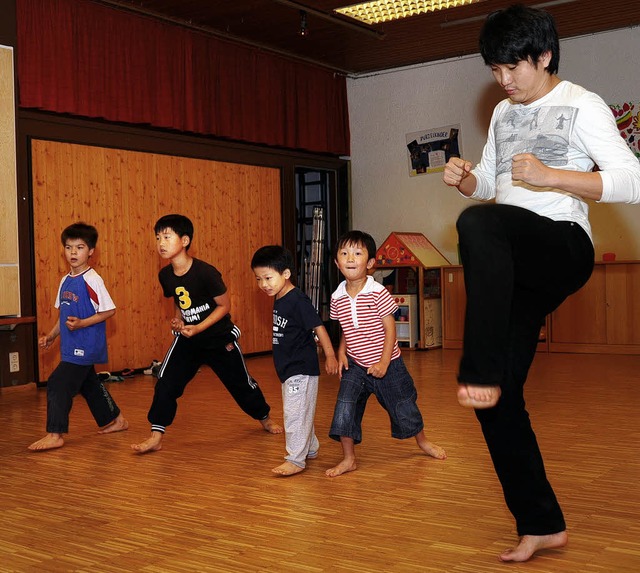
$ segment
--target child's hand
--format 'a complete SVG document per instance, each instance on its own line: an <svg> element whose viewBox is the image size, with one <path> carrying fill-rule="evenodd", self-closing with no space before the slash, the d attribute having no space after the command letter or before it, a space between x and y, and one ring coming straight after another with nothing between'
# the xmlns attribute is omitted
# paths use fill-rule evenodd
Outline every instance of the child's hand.
<svg viewBox="0 0 640 573"><path fill-rule="evenodd" d="M346 355L344 354L339 354L338 359L338 374L340 379L341 379L343 370L348 370L348 360Z"/></svg>
<svg viewBox="0 0 640 573"><path fill-rule="evenodd" d="M39 344L40 348L44 349L48 349L51 345L53 341L53 340L49 338L48 334L47 336L41 336L39 339Z"/></svg>
<svg viewBox="0 0 640 573"><path fill-rule="evenodd" d="M338 371L338 362L335 356L331 356L326 358L325 363L325 367L327 374L333 375L337 373Z"/></svg>
<svg viewBox="0 0 640 573"><path fill-rule="evenodd" d="M381 378L385 376L388 366L388 365L381 361L371 366L367 369L367 373L377 378Z"/></svg>
<svg viewBox="0 0 640 573"><path fill-rule="evenodd" d="M69 316L66 321L65 324L67 328L71 331L74 331L83 328L83 319L81 319L77 317Z"/></svg>
<svg viewBox="0 0 640 573"><path fill-rule="evenodd" d="M181 335L187 338L189 338L199 333L200 331L197 325L183 325L180 331Z"/></svg>
<svg viewBox="0 0 640 573"><path fill-rule="evenodd" d="M184 322L180 319L176 318L172 318L170 324L172 331L179 333L181 333L184 327Z"/></svg>

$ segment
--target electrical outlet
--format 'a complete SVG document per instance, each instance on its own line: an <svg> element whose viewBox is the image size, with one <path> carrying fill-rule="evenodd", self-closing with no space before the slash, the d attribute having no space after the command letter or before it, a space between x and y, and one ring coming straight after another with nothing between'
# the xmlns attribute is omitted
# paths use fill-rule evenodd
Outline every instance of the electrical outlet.
<svg viewBox="0 0 640 573"><path fill-rule="evenodd" d="M19 361L19 353L17 352L12 352L10 353L9 354L9 363L10 369L9 367L10 372L17 372L20 370Z"/></svg>

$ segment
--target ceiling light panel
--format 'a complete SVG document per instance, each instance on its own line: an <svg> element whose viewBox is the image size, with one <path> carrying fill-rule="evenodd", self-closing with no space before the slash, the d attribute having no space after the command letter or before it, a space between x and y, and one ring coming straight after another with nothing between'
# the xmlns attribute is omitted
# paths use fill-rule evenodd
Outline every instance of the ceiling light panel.
<svg viewBox="0 0 640 573"><path fill-rule="evenodd" d="M478 3L485 0L377 0L353 5L335 9L334 11L345 16L350 17L368 24L376 24L395 20L434 11Z"/></svg>

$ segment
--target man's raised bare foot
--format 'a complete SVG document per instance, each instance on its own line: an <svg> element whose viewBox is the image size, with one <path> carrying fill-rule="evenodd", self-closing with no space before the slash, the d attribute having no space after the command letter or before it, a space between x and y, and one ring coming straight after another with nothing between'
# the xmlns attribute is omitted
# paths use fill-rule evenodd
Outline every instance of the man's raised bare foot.
<svg viewBox="0 0 640 573"><path fill-rule="evenodd" d="M135 452L140 454L149 452L158 451L162 448L162 444L163 434L159 432L152 432L151 437L144 441L138 444L132 444L131 447Z"/></svg>
<svg viewBox="0 0 640 573"><path fill-rule="evenodd" d="M497 403L501 394L501 390L499 386L486 386L478 385L460 384L457 393L457 397L460 404L464 407L479 409L485 409L494 407Z"/></svg>
<svg viewBox="0 0 640 573"><path fill-rule="evenodd" d="M98 433L103 434L113 433L127 430L129 426L127 420L119 413L118 417L109 424L100 429Z"/></svg>
<svg viewBox="0 0 640 573"><path fill-rule="evenodd" d="M521 537L519 543L515 548L506 550L499 556L499 560L505 562L523 562L529 560L537 551L545 549L552 549L564 547L568 541L568 536L565 530L556 534L538 536L532 535L525 535Z"/></svg>
<svg viewBox="0 0 640 573"><path fill-rule="evenodd" d="M48 433L46 436L28 446L28 449L32 451L42 451L59 448L64 445L64 441L60 433Z"/></svg>
<svg viewBox="0 0 640 573"><path fill-rule="evenodd" d="M447 457L445 450L441 447L427 440L427 439L423 432L415 436L416 441L421 450L431 457L442 460L446 459Z"/></svg>
<svg viewBox="0 0 640 573"><path fill-rule="evenodd" d="M277 467L272 469L272 472L278 475L283 476L289 476L294 475L303 471L304 469L288 461L287 461Z"/></svg>
<svg viewBox="0 0 640 573"><path fill-rule="evenodd" d="M266 431L272 434L280 434L284 431L283 427L274 422L269 416L265 419L260 421L265 431Z"/></svg>
<svg viewBox="0 0 640 573"><path fill-rule="evenodd" d="M338 464L330 469L326 470L325 475L329 477L336 477L343 474L348 472L355 471L357 467L355 460L345 458Z"/></svg>

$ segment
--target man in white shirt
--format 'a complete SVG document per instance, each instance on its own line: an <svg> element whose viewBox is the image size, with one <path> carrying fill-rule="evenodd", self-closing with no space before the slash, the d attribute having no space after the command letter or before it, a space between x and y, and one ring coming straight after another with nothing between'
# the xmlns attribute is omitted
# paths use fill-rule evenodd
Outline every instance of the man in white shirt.
<svg viewBox="0 0 640 573"><path fill-rule="evenodd" d="M539 549L563 547L567 542L566 524L560 507L546 475L542 458L524 403L524 384L536 350L538 334L545 317L589 280L595 261L586 200L640 203L640 165L621 137L610 109L600 97L558 77L559 41L553 18L542 10L516 5L489 15L480 36L480 52L508 97L495 107L481 161L474 169L470 162L453 156L444 168L443 180L469 198L496 202L469 208L460 215L457 225L467 296L463 353L459 370L458 402L475 409L510 511L515 517L520 543L499 555L502 561L526 561Z"/></svg>

